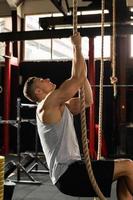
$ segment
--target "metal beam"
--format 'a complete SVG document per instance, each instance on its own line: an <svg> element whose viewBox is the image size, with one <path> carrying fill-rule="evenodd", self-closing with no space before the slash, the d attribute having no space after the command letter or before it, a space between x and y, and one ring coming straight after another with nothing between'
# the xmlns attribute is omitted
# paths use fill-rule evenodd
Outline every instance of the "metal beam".
<svg viewBox="0 0 133 200"><path fill-rule="evenodd" d="M68 0L65 0L66 6L69 13L70 10Z"/></svg>
<svg viewBox="0 0 133 200"><path fill-rule="evenodd" d="M39 22L40 26L44 29L46 29L50 27L53 27L61 25L72 25L73 16L72 18L72 16L69 16L65 17L53 17L39 18ZM85 24L93 24L93 25L97 24L101 24L101 14L96 14L98 15L93 16L95 15L82 15L78 16L78 25ZM112 21L111 16L110 18L109 14L105 14L105 23L108 22L108 23Z"/></svg>
<svg viewBox="0 0 133 200"><path fill-rule="evenodd" d="M25 0L6 0L10 7L13 9L17 8L20 4L24 3Z"/></svg>
<svg viewBox="0 0 133 200"><path fill-rule="evenodd" d="M63 29L57 30L53 29L55 30L37 31L13 32L0 33L0 40L1 42L8 41L17 41L32 40L43 39L60 38L66 38L71 36L73 31L71 30L73 29ZM99 28L81 28L77 30L81 33L81 36L85 36L89 37L94 36L100 36L101 34L101 29ZM122 26L118 26L117 29L117 35L120 35L133 34L133 26L129 25L126 25ZM111 35L112 33L112 28L110 27L105 27L105 35Z"/></svg>
<svg viewBox="0 0 133 200"><path fill-rule="evenodd" d="M67 16L67 13L61 4L61 1L63 0L51 0L51 1L60 12L65 16Z"/></svg>

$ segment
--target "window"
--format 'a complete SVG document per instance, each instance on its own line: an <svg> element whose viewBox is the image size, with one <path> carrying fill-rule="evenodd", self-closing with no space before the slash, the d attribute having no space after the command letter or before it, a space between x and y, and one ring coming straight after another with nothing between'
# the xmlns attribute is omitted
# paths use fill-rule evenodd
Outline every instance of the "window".
<svg viewBox="0 0 133 200"><path fill-rule="evenodd" d="M60 39L55 39L39 40L25 41L25 60L43 60L56 59L62 60L67 59L72 59L72 46L70 38L64 38ZM51 14L47 14L49 15L42 15L26 16L26 25L25 29L29 31L30 30L38 30L40 29L39 24L39 18L42 17L48 17L53 15ZM95 38L94 47L95 45L95 58L100 58L101 54L101 38L100 36ZM82 48L83 56L86 58L88 58L89 45L89 40L87 37L83 37L82 40ZM104 53L104 57L109 58L110 56L110 36L105 36L104 45L104 49L106 49L106 51Z"/></svg>
<svg viewBox="0 0 133 200"><path fill-rule="evenodd" d="M95 58L100 58L101 56L101 50L102 46L101 41L102 43L101 38L101 36L97 36L95 39L94 44L95 49L95 53L93 54L95 54ZM104 54L104 58L109 58L110 56L110 44L111 46L110 42L111 38L110 36L104 36L104 50L103 48Z"/></svg>
<svg viewBox="0 0 133 200"><path fill-rule="evenodd" d="M72 53L71 42L70 38L63 38L61 39L53 39L52 42L53 42L52 49L52 59L68 59L72 58Z"/></svg>
<svg viewBox="0 0 133 200"><path fill-rule="evenodd" d="M11 17L3 17L5 18L0 18L0 32L9 32L12 30L11 23L12 25L11 21ZM5 54L5 43L4 42L0 42L0 61L4 61L3 55Z"/></svg>
<svg viewBox="0 0 133 200"><path fill-rule="evenodd" d="M51 41L47 39L43 40L39 40L25 41L25 60L47 60L51 59Z"/></svg>
<svg viewBox="0 0 133 200"><path fill-rule="evenodd" d="M131 35L131 57L133 57L133 35Z"/></svg>
<svg viewBox="0 0 133 200"><path fill-rule="evenodd" d="M3 17L5 18L0 18L0 32L10 32L12 29L11 17Z"/></svg>

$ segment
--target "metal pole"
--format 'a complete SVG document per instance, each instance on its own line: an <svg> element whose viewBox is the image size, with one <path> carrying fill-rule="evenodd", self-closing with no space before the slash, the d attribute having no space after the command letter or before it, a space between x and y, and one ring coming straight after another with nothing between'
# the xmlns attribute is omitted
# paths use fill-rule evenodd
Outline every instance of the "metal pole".
<svg viewBox="0 0 133 200"><path fill-rule="evenodd" d="M96 158L95 145L95 103L94 103L90 106L89 119L89 146L91 158ZM88 62L89 72L89 80L91 85L95 85L95 70L94 53L94 36L93 38L89 38L89 58ZM97 90L93 87L92 89L93 93L93 97L94 101L95 102L95 90Z"/></svg>
<svg viewBox="0 0 133 200"><path fill-rule="evenodd" d="M10 42L6 42L5 53L6 57L5 55L5 60L4 77L4 108L3 119L5 120L9 120L10 116L10 107L11 103L10 105L11 97L11 66L10 49ZM4 154L8 154L10 149L9 144L9 139L10 141L9 134L9 124L4 124L3 127L3 152Z"/></svg>
<svg viewBox="0 0 133 200"><path fill-rule="evenodd" d="M21 122L20 108L21 104L21 99L19 98L17 98L17 150L18 162L19 164L21 160L20 149L20 136ZM17 179L19 182L20 178L20 168L18 164L17 171Z"/></svg>

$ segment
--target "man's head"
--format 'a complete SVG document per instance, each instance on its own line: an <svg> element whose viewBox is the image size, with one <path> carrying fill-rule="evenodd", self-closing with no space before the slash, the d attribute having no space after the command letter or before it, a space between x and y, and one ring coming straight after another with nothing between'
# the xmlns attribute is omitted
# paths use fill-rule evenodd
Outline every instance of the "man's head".
<svg viewBox="0 0 133 200"><path fill-rule="evenodd" d="M36 77L29 77L25 83L24 86L23 90L24 96L28 99L33 102L39 102L44 99L47 94L52 91L56 88L56 85L52 83L49 79L45 79Z"/></svg>

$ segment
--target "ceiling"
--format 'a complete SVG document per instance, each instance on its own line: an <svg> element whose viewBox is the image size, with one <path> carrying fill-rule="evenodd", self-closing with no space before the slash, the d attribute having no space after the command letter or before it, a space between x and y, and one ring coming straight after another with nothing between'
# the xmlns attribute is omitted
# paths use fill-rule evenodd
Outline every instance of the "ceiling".
<svg viewBox="0 0 133 200"><path fill-rule="evenodd" d="M17 10L18 15L22 17L26 15L44 14L55 13L60 13L67 18L69 12L70 13L71 13L73 5L73 0L0 0L0 17L9 16L11 15L12 10ZM133 15L133 11L131 14L130 9L130 7L133 7L133 0L115 0L116 4L116 22L119 23L127 23L131 22L131 15ZM77 0L78 4L78 11L83 11L100 10L101 8L101 0ZM105 22L108 21L106 22L112 21L112 1L114 0L105 0L105 9L107 9L109 13L105 16ZM99 23L101 20L98 15L95 15L87 17L86 21L84 16L84 20L79 20L84 23L88 20L89 23Z"/></svg>
<svg viewBox="0 0 133 200"><path fill-rule="evenodd" d="M40 14L48 13L63 12L61 11L67 12L68 8L71 7L72 7L72 0L0 0L0 8L3 8L1 9L0 10L0 16L5 16L10 15L12 9L17 9L19 14L23 15ZM88 5L91 1L82 0L78 0L78 6L79 6L83 7Z"/></svg>
<svg viewBox="0 0 133 200"><path fill-rule="evenodd" d="M0 0L0 16L8 16L10 15L12 10L16 9L20 15L24 16L25 15L38 14L51 13L60 12L64 14L62 15L67 15L67 12L71 10L72 10L73 2L73 0ZM133 0L116 0L116 6L118 17L123 20L125 18L127 18L129 9L129 7L133 6ZM79 11L84 10L94 10L101 9L101 0L77 0L78 2L78 9ZM112 0L105 0L105 8L109 10L110 14L112 11Z"/></svg>
<svg viewBox="0 0 133 200"><path fill-rule="evenodd" d="M58 13L62 13L62 17L54 17L40 18L39 22L41 27L45 29L50 31L52 27L52 31L40 32L38 34L38 38L45 37L43 38L56 37L65 37L70 35L70 31L66 29L59 30L55 30L55 27L58 26L72 25L72 18L73 0L0 0L0 17L11 16L13 10L16 10L18 15L22 17L22 18L26 15L49 14ZM115 20L117 27L117 34L133 34L133 28L132 24L133 18L133 13L130 8L133 7L133 0L115 0L116 7L115 11L116 15ZM80 26L81 30L78 30L84 35L101 35L100 29L96 26L101 24L101 14L97 14L83 15L78 16L78 23ZM88 11L101 10L101 0L78 0L78 11ZM105 8L108 12L105 15L105 23L112 25L112 0L105 0ZM17 33L20 35L12 36L13 40L24 39L28 39L32 37L36 37L36 32L34 33L23 33L23 35L26 34L26 36L20 36L21 33ZM108 26L105 30L105 34L110 34L112 29ZM81 25L95 25L95 27L86 28L82 28ZM1 38L4 40L9 38L9 33L5 39L2 34Z"/></svg>

